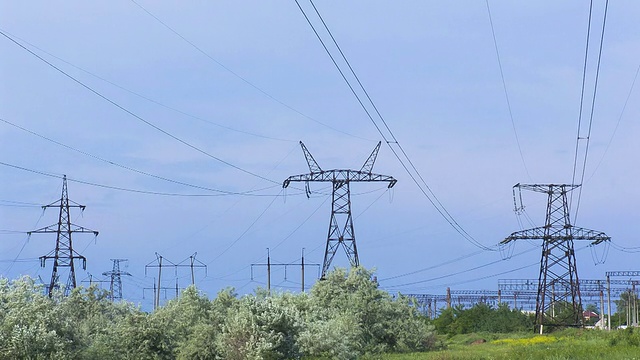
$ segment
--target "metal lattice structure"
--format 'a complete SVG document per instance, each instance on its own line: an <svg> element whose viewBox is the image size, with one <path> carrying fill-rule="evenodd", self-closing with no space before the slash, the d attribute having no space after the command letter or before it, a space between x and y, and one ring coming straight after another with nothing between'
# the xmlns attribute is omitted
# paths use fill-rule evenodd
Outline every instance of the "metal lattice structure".
<svg viewBox="0 0 640 360"><path fill-rule="evenodd" d="M511 299L503 296L502 291L484 290L452 290L448 287L446 295L422 294L403 294L401 295L412 299L418 309L424 313L427 317L431 319L438 315L438 310L443 307L447 308L459 306L463 308L470 308L478 304L485 304L495 308L502 303L510 303ZM526 294L514 299L514 307L512 308L517 308L515 305L529 305L531 297L535 302L535 294L531 295ZM443 306L438 307L439 303Z"/></svg>
<svg viewBox="0 0 640 360"><path fill-rule="evenodd" d="M578 326L582 325L582 307L580 289L574 249L574 240L588 240L594 245L611 240L605 233L573 226L570 221L569 205L566 194L580 185L554 184L516 184L514 188L514 202L516 198L515 189L523 189L547 194L548 200L547 204L545 225L513 233L500 243L505 244L515 240L542 240L542 253L537 291L536 310L536 325L542 333L543 325ZM558 304L570 306L571 315L567 317L564 313L561 317L555 310ZM523 210L522 199L519 208L516 203L516 212Z"/></svg>
<svg viewBox="0 0 640 360"><path fill-rule="evenodd" d="M83 269L86 269L86 258L73 249L72 238L72 233L92 233L97 236L98 232L71 223L70 218L70 208L74 207L84 211L85 207L70 200L68 196L67 180L66 175L63 178L62 194L60 200L41 207L44 209L54 207L59 208L59 223L26 233L29 235L36 233L57 233L56 247L48 254L40 257L42 267L44 267L47 259L53 259L53 266L51 279L47 291L50 297L52 296L54 289L59 288L59 272L60 268L69 268L69 275L64 292L65 296L69 294L70 290L77 287L74 260L82 260Z"/></svg>
<svg viewBox="0 0 640 360"><path fill-rule="evenodd" d="M128 276L132 276L131 274L125 271L120 271L120 263L128 261L127 259L111 259L113 262L113 266L112 270L107 272L103 272L103 276L110 276L110 287L109 298L114 302L122 299L122 275Z"/></svg>
<svg viewBox="0 0 640 360"><path fill-rule="evenodd" d="M350 182L388 182L388 188L392 188L396 184L397 180L390 176L371 173L381 144L379 142L360 170L338 169L323 171L301 140L300 144L309 167L311 173L291 176L284 181L283 188L287 188L291 182L304 182L309 196L309 182L332 182L332 210L321 276L324 278L339 247L343 247L352 267L359 266L359 261L351 211L350 188Z"/></svg>

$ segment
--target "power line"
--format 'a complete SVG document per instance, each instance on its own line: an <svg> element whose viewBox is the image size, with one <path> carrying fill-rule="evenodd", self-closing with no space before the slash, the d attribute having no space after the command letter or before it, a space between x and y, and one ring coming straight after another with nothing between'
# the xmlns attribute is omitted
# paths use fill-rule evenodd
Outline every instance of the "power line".
<svg viewBox="0 0 640 360"><path fill-rule="evenodd" d="M614 249L623 252L632 253L636 253L640 252L640 246L636 247L626 247L615 244L612 240L610 243L610 244Z"/></svg>
<svg viewBox="0 0 640 360"><path fill-rule="evenodd" d="M591 103L588 129L586 138L586 142L580 180L579 184L582 185L584 180L585 175L592 128L595 105L597 97L598 84L601 61L606 25L609 0L606 0L605 5L601 33L595 77L592 100ZM574 216L574 222L575 224L578 214L583 187L581 186L578 190L578 194ZM578 144L581 139L580 136L580 122L579 120L578 129L578 134L576 142L576 154L574 158L577 163L577 158ZM577 165L574 162L574 170L572 178L572 184L575 184L575 174ZM591 8L590 11L589 27L591 23ZM586 59L585 61L585 70L586 68ZM581 101L581 108L582 106L582 99Z"/></svg>
<svg viewBox="0 0 640 360"><path fill-rule="evenodd" d="M621 111L616 123L616 125L612 134L603 153L602 157L595 168L591 176L592 177L596 172L599 168L603 161L611 145L620 125L622 119L627 107L630 98L633 92L638 76L640 73L640 64L637 68L633 79L628 93Z"/></svg>
<svg viewBox="0 0 640 360"><path fill-rule="evenodd" d="M430 188L405 151L398 141L374 103L340 47L312 0L309 0L317 15L353 76L376 114L388 132L388 137L381 129L347 77L320 35L298 0L295 0L296 4L336 68L367 116L412 180L423 194L439 213L449 224L457 232L466 240L475 246L488 251L497 251L497 247L488 247L482 244L470 235L451 215ZM399 149L397 151L393 145ZM403 157L397 152L399 151Z"/></svg>
<svg viewBox="0 0 640 360"><path fill-rule="evenodd" d="M494 28L489 2L489 0L485 0L493 39L495 50L500 72L504 93L509 115L511 121L512 127L516 142L522 162L524 168L527 175L529 179L532 179L526 164L519 138L516 128L511 105L505 79L499 50Z"/></svg>
<svg viewBox="0 0 640 360"><path fill-rule="evenodd" d="M112 105L152 128L180 143L204 155L242 172L269 182L279 184L277 181L269 179L251 171L245 169L213 155L202 149L174 135L169 132L136 114L87 85L34 52L12 37L0 30L0 34L21 48L37 58L79 85L88 90Z"/></svg>
<svg viewBox="0 0 640 360"><path fill-rule="evenodd" d="M296 142L296 140L285 139L268 136L234 128L188 113L185 111L168 105L141 94L118 84L92 72L76 65L41 48L23 39L8 32L5 32L8 34L33 48L34 48L76 69L126 92L152 103L188 117L231 131L265 139L286 142Z"/></svg>
<svg viewBox="0 0 640 360"><path fill-rule="evenodd" d="M501 272L497 273L472 279L465 280L457 282L448 283L445 285L450 286L459 285L474 282L481 280L483 280L511 273L531 267L539 264L538 262L534 262L520 267Z"/></svg>
<svg viewBox="0 0 640 360"><path fill-rule="evenodd" d="M127 166L115 162L84 151L60 142L40 134L28 129L0 117L0 121L33 135L50 142L65 148L100 161L140 174L158 179L180 185L213 192L217 192L221 194L230 195L261 196L252 194L269 188L266 188L241 192L234 192L223 190L197 185L195 185L181 181L171 179L161 176L153 174Z"/></svg>
<svg viewBox="0 0 640 360"><path fill-rule="evenodd" d="M270 99L290 110L305 118L330 129L348 136L368 141L371 140L358 136L354 135L328 125L307 115L287 104L275 97L229 68L203 50L195 44L159 18L134 0L131 0L134 4L159 23L203 55L231 74Z"/></svg>
<svg viewBox="0 0 640 360"><path fill-rule="evenodd" d="M307 223L307 221L311 219L324 204L328 201L329 197L327 196L323 202L321 202L319 206L306 218L292 231L286 236L277 244L271 249L275 250L276 249L292 236L305 224Z"/></svg>
<svg viewBox="0 0 640 360"><path fill-rule="evenodd" d="M579 144L580 136L580 132L582 120L583 108L585 93L588 58L590 39L591 28L591 24L593 8L593 0L591 0L590 3L588 20L586 41L585 42L585 49L583 67L582 81L581 90L579 111L578 120L576 143L575 149L573 169L572 176L572 184L574 184L576 175L578 160ZM572 193L570 200L570 203L572 203L573 195Z"/></svg>
<svg viewBox="0 0 640 360"><path fill-rule="evenodd" d="M386 281L419 273L441 267L456 262L464 260L479 254L483 253L483 249L475 252L458 257L454 259L450 260L434 265L406 273L385 278L377 279L380 281Z"/></svg>
<svg viewBox="0 0 640 360"><path fill-rule="evenodd" d="M158 192L135 189L113 186L71 178L67 178L67 181L98 187L127 192L152 195L184 197L209 197L226 196L230 194L186 194L174 193ZM63 175L48 173L48 172L36 170L0 161L0 165L9 167L33 173L45 176L62 179ZM272 197L276 198L283 195L279 194L277 195L251 195L253 196ZM271 186L260 190L264 190L276 187L277 186Z"/></svg>
<svg viewBox="0 0 640 360"><path fill-rule="evenodd" d="M5 273L9 273L15 263L19 261L19 257L29 241L30 236L28 236L25 240L25 241L18 253L13 260L10 265L5 271ZM43 209L35 224L31 228L36 228L44 216L44 213L45 209ZM2 200L4 201L27 204L35 204L33 203L26 203L14 201ZM25 231L19 232L23 234L28 233Z"/></svg>
<svg viewBox="0 0 640 360"><path fill-rule="evenodd" d="M395 288L412 285L424 283L432 281L446 278L476 270L489 266L494 265L506 260L500 259L495 261L494 261L481 265L467 269L452 273L450 273L437 277L432 277L428 279L411 282L402 284L385 286L385 288ZM531 249L521 252L513 256L513 257L521 255L538 249L536 248L531 248Z"/></svg>
<svg viewBox="0 0 640 360"><path fill-rule="evenodd" d="M267 206L256 218L238 237L221 252L208 263L206 264L208 265L212 264L211 263L219 258L229 250L240 240L245 236L248 232L264 215L267 211L273 204L277 198L278 197L274 197L273 199ZM281 192L282 194L282 189Z"/></svg>
<svg viewBox="0 0 640 360"><path fill-rule="evenodd" d="M26 202L7 200L2 200L0 199L0 206L15 206L34 207L40 207L40 204L30 202ZM8 203L6 204L1 204L2 203Z"/></svg>

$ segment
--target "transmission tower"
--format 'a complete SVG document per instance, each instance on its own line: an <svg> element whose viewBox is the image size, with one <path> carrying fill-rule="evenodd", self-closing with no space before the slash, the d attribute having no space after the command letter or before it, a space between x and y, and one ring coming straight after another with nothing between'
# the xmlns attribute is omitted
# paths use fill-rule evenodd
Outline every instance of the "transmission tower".
<svg viewBox="0 0 640 360"><path fill-rule="evenodd" d="M582 326L582 304L574 248L574 240L582 240L591 241L592 246L611 239L605 233L573 226L570 222L570 217L567 193L581 185L553 184L515 184L514 189L514 200L517 214L523 210L521 193L522 189L548 194L545 226L514 232L500 243L505 244L515 240L542 240L542 253L538 283L536 303L536 326L542 334L544 325L557 326ZM558 305L565 306L570 306L570 317L555 311ZM519 191L520 196L516 197L515 189ZM520 205L518 205L516 198L520 198Z"/></svg>
<svg viewBox="0 0 640 360"><path fill-rule="evenodd" d="M323 280L326 274L338 248L343 247L352 267L359 266L359 260L357 250L351 209L350 192L350 182L388 182L388 188L392 188L396 184L397 180L390 176L372 173L372 169L376 159L381 143L379 142L360 170L338 169L323 171L301 140L300 144L309 167L311 173L291 176L284 181L283 188L287 188L291 182L305 182L308 197L310 193L309 182L332 182L332 210L321 276Z"/></svg>
<svg viewBox="0 0 640 360"><path fill-rule="evenodd" d="M110 276L110 289L109 296L112 302L122 299L122 275L128 276L132 276L131 274L125 271L120 271L120 263L128 261L127 259L111 259L113 262L113 266L112 271L103 272L103 276Z"/></svg>
<svg viewBox="0 0 640 360"><path fill-rule="evenodd" d="M29 235L36 233L57 233L56 247L48 254L40 257L42 267L44 267L47 259L53 259L53 265L52 274L48 289L48 293L51 298L54 289L59 287L59 268L69 268L69 275L64 292L65 296L69 294L70 290L76 287L76 282L74 261L78 259L82 259L83 269L86 269L86 258L74 250L72 244L72 233L92 233L97 236L98 232L71 223L70 218L70 208L75 207L84 212L85 207L68 199L67 181L66 174L63 178L62 194L60 200L41 207L44 209L51 207L55 207L59 208L59 223L26 233Z"/></svg>

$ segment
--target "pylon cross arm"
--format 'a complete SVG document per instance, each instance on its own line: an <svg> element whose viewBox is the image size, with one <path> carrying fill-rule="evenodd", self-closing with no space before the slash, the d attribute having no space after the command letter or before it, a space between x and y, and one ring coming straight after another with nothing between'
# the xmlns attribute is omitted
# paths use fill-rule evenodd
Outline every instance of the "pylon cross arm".
<svg viewBox="0 0 640 360"><path fill-rule="evenodd" d="M27 232L28 236L29 235L36 233L57 233L58 231L58 224L55 224L48 226L35 230ZM73 224L72 225L71 223L72 227L69 231L68 229L69 232L78 233L93 233L96 237L99 233L99 232Z"/></svg>
<svg viewBox="0 0 640 360"><path fill-rule="evenodd" d="M502 244L506 244L512 241L517 240L536 240L545 238L545 230L543 227L533 228L515 232L510 235L499 243Z"/></svg>
<svg viewBox="0 0 640 360"><path fill-rule="evenodd" d="M612 239L603 232L577 227L572 227L572 235L574 240L585 240L592 241L592 245L596 245L602 242L611 240Z"/></svg>
<svg viewBox="0 0 640 360"><path fill-rule="evenodd" d="M31 235L33 233L57 233L58 231L58 224L54 224L35 230L33 230L26 233L29 235Z"/></svg>
<svg viewBox="0 0 640 360"><path fill-rule="evenodd" d="M561 236L562 240L583 240L592 241L593 246L605 241L610 241L610 237L603 232L577 227L571 227L569 236ZM553 236L545 235L545 227L539 227L515 232L499 243L502 244L506 244L515 240L543 240L551 238L558 238L558 236Z"/></svg>
<svg viewBox="0 0 640 360"><path fill-rule="evenodd" d="M360 171L348 170L331 170L327 171L323 171L316 173L314 172L306 174L294 175L286 179L283 183L283 188L287 188L291 182L336 182L340 181L357 182L388 182L388 188L392 188L397 182L397 180L391 176Z"/></svg>

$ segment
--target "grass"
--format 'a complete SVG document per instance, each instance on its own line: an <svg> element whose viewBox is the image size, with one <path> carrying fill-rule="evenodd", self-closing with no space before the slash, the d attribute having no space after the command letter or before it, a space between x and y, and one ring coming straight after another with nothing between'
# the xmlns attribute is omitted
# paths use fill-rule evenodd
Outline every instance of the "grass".
<svg viewBox="0 0 640 360"><path fill-rule="evenodd" d="M632 331L617 331L610 333L597 330L591 330L571 329L547 335L521 334L474 334L458 335L444 340L447 349L423 353L399 354L389 354L363 357L369 360L490 360L512 359L523 360L550 359L554 360L585 359L640 360L640 330ZM481 338L487 342L473 344L473 342Z"/></svg>

